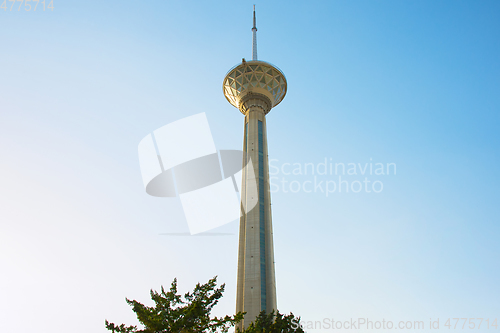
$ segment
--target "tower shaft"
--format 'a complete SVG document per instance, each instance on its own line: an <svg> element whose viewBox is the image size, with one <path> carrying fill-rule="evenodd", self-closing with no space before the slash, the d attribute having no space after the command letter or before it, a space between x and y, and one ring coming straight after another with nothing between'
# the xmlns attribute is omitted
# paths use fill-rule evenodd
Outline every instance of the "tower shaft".
<svg viewBox="0 0 500 333"><path fill-rule="evenodd" d="M259 94L251 94L241 103L240 110L245 113L244 155L243 166L247 165L248 159L251 159L253 169L245 168L242 177L242 193L241 197L243 205L248 207L256 199L250 196L258 195L258 203L253 209L242 216L240 222L238 266L237 301L236 311L246 312L244 321L239 325L240 329L246 328L258 315L262 311L270 312L277 309L272 226L267 139L265 115L271 107L270 99ZM249 188L250 184L257 184L257 190Z"/></svg>

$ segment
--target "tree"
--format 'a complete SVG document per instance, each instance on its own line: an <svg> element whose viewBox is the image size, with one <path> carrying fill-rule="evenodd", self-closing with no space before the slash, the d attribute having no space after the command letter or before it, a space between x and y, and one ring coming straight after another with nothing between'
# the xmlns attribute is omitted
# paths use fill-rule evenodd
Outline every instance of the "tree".
<svg viewBox="0 0 500 333"><path fill-rule="evenodd" d="M177 293L177 279L174 279L168 292L161 286L161 292L151 290L150 295L156 306L147 306L135 300L125 299L136 314L139 321L145 328L140 329L135 326L116 325L105 320L105 325L107 329L115 333L177 333L228 332L229 328L234 326L243 319L244 313L240 312L233 316L227 316L219 318L210 316L211 311L221 297L225 288L225 283L218 287L216 281L217 277L213 277L204 285L197 284L192 293L188 292L183 297ZM264 311L242 332L238 329L239 333L304 333L299 324L300 317L296 318L293 314L283 315L279 311L266 314Z"/></svg>
<svg viewBox="0 0 500 333"><path fill-rule="evenodd" d="M172 282L170 290L167 292L161 286L161 292L150 291L151 298L154 302L155 306L149 307L135 300L126 299L126 302L131 306L136 314L139 321L145 328L139 329L135 326L118 325L105 321L106 328L112 332L121 333L159 333L180 332L184 333L217 332L226 332L243 318L243 314L239 313L233 316L227 316L219 318L215 317L211 318L210 314L213 308L221 297L225 287L223 283L218 289L215 276L205 284L201 285L198 283L192 293L186 293L183 298L177 292L177 278Z"/></svg>
<svg viewBox="0 0 500 333"><path fill-rule="evenodd" d="M255 321L250 324L242 333L305 333L299 323L301 317L295 317L292 312L288 315L281 314L278 310L277 312L266 313L263 310L257 317Z"/></svg>

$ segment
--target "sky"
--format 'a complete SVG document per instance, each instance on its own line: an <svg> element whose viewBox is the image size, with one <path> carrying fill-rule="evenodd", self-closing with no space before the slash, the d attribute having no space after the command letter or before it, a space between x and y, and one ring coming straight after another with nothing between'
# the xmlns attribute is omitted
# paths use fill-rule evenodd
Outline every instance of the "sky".
<svg viewBox="0 0 500 333"><path fill-rule="evenodd" d="M498 318L500 306L499 178L500 148L500 3L496 1L228 1L53 1L54 10L27 10L21 2L0 9L0 243L0 326L2 332L107 332L103 320L136 325L137 321L125 298L151 304L148 290L168 286L176 276L182 293L215 276L227 287L214 315L234 314L235 308L238 221L217 229L219 236L167 236L189 230L179 199L151 197L144 190L137 151L140 140L159 127L205 111L217 149L242 149L244 116L224 99L221 82L229 69L251 55L252 4L257 4L258 58L280 67L289 83L286 98L266 118L273 185L272 203L278 310L300 316L304 322L322 322L307 332L331 332L326 322L365 318L374 321L423 321L430 332L429 320L439 320L442 331L448 318ZM355 174L318 174L317 168L323 162L355 167ZM330 193L312 188L314 181L345 186ZM396 166L383 174L367 173L371 165ZM357 184L366 181L377 187L356 192ZM304 173L306 163L312 163L317 173Z"/></svg>

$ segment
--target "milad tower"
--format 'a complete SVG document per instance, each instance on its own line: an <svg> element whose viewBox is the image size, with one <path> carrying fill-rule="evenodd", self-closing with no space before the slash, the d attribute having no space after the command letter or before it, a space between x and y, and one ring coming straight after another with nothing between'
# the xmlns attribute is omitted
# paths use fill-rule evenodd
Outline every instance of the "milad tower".
<svg viewBox="0 0 500 333"><path fill-rule="evenodd" d="M284 74L276 67L266 62L257 60L256 19L254 5L253 18L253 49L251 61L244 61L231 69L225 77L223 83L223 92L230 104L239 109L244 116L243 163L244 169L242 177L241 196L242 211L246 211L245 207L256 207L240 217L236 312L246 312L244 321L239 324L240 329L246 328L258 315L262 311L270 312L277 309L271 207L268 154L266 128L266 115L283 100L287 90L287 83ZM250 160L253 168L245 168Z"/></svg>

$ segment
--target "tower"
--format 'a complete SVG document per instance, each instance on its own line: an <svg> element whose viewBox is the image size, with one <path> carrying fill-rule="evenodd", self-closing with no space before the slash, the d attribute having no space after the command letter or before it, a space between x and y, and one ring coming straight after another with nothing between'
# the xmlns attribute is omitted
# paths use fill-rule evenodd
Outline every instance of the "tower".
<svg viewBox="0 0 500 333"><path fill-rule="evenodd" d="M252 61L245 61L232 68L225 77L223 83L223 91L228 102L240 110L245 117L244 125L243 166L245 167L250 159L254 169L247 169L243 173L242 178L241 195L242 207L250 207L254 205L249 202L257 200L255 207L240 218L238 260L236 312L246 312L244 321L239 324L240 329L249 325L261 311L270 312L277 309L271 207L268 154L267 146L266 115L283 100L287 89L287 83L284 74L276 67L266 62L257 60L256 19L254 5L252 30L253 36L253 44Z"/></svg>

